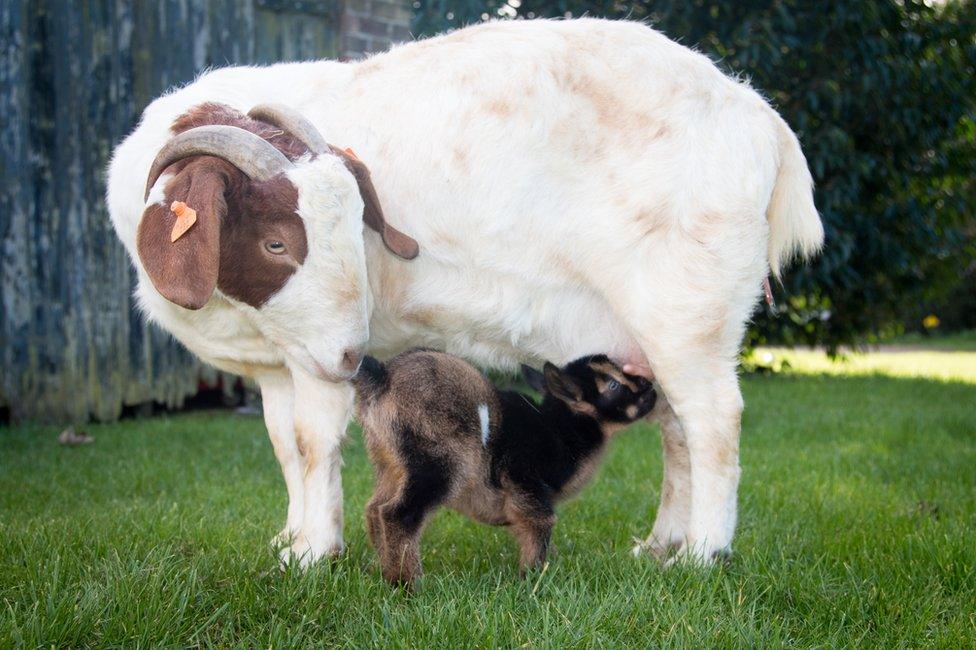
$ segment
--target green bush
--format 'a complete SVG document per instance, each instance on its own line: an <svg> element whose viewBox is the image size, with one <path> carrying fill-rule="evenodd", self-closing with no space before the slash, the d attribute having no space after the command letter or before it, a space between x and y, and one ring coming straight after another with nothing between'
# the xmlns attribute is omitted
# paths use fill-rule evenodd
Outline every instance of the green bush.
<svg viewBox="0 0 976 650"><path fill-rule="evenodd" d="M976 229L976 9L972 0L926 1L913 0L859 1L662 0L642 3L599 0L491 0L456 2L421 0L416 5L416 32L428 34L491 17L593 16L624 17L646 21L673 38L708 53L728 73L745 75L780 111L800 137L817 184L816 201L825 222L827 242L823 255L810 266L794 269L785 279L776 319L761 311L750 335L751 342L776 341L834 346L871 339L892 331L923 302L936 300L958 287L976 252L973 239Z"/></svg>

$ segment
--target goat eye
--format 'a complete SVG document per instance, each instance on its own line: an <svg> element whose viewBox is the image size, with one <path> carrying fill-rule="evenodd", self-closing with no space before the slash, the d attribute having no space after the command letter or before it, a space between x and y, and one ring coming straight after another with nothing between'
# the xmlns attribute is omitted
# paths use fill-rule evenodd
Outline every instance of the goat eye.
<svg viewBox="0 0 976 650"><path fill-rule="evenodd" d="M275 255L279 255L285 253L286 251L285 245L281 242L276 240L265 242L265 247L268 252Z"/></svg>

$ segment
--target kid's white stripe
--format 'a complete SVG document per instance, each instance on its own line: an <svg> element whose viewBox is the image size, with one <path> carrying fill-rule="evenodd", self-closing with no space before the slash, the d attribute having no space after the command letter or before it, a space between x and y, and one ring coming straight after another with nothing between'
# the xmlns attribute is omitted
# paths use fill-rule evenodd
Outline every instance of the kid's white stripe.
<svg viewBox="0 0 976 650"><path fill-rule="evenodd" d="M480 424L481 438L483 446L487 446L490 431L489 426L489 414L488 405L483 403L478 406L478 412Z"/></svg>

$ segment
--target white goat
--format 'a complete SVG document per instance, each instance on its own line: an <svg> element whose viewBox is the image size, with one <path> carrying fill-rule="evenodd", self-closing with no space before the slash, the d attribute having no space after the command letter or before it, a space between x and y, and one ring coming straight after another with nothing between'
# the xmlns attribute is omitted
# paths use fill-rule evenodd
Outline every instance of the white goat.
<svg viewBox="0 0 976 650"><path fill-rule="evenodd" d="M660 508L648 540L637 548L709 559L730 549L735 524L741 399L736 372L737 351L766 274L779 270L793 253L813 254L823 239L805 159L791 130L757 93L720 73L710 61L639 23L585 20L493 22L405 46L358 63L315 62L217 70L149 105L137 130L118 147L110 170L108 198L112 219L139 272L139 301L151 317L209 364L255 378L263 392L267 427L285 476L289 499L284 557L310 562L343 547L339 444L348 421L351 391L346 383L329 383L353 372L363 340L372 354L385 357L414 345L435 346L489 367L510 368L547 359L559 363L600 351L655 378L663 397L654 413L662 423L665 466ZM415 253L411 240L370 215L370 190L339 148L279 161L263 172L241 168L257 154L217 158L197 156L162 174L146 204L143 190L156 154L174 138L173 122L185 114L198 115L204 102L220 102L243 112L261 103L282 102L301 114L338 147L350 147L368 167L389 221L419 241L420 255L409 262L390 255L360 221L365 199L367 222L401 258ZM205 240L206 265L184 254L158 251L171 246L172 199L204 213L184 237L233 227L231 234ZM281 186L275 196L297 196L297 214L288 231L247 230L247 224L285 220L280 201L266 220L256 198L283 168L292 189ZM162 220L161 236L136 239L149 220ZM299 127L270 119L260 123L295 132ZM185 263L162 280L160 269ZM262 135L288 154L272 132Z"/></svg>

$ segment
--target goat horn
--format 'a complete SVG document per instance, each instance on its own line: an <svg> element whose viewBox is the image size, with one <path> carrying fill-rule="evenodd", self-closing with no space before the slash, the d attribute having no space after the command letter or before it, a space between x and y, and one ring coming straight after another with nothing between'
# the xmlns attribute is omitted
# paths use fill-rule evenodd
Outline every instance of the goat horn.
<svg viewBox="0 0 976 650"><path fill-rule="evenodd" d="M222 125L212 125L193 128L176 135L161 148L152 164L147 181L144 199L148 199L149 192L165 169L176 162L192 156L207 155L218 157L232 164L252 180L262 181L271 179L292 166L291 162L277 149L258 135L237 127Z"/></svg>
<svg viewBox="0 0 976 650"><path fill-rule="evenodd" d="M264 103L253 107L247 114L252 119L263 121L284 130L304 143L310 151L316 154L322 154L330 151L330 147L315 126L299 112L289 106L278 103Z"/></svg>

